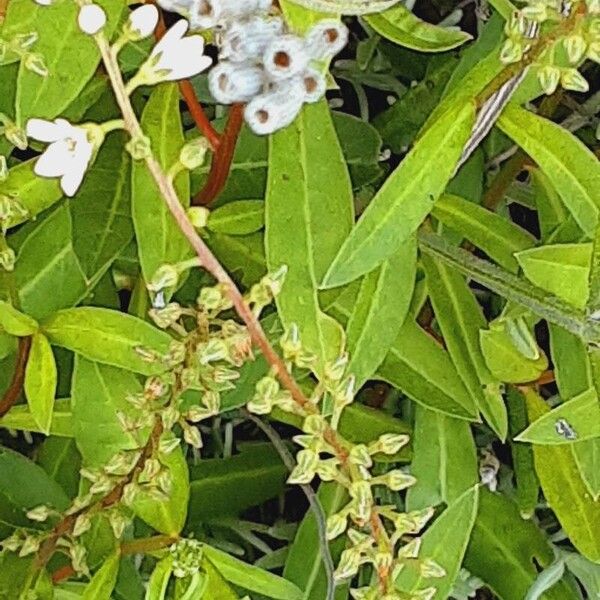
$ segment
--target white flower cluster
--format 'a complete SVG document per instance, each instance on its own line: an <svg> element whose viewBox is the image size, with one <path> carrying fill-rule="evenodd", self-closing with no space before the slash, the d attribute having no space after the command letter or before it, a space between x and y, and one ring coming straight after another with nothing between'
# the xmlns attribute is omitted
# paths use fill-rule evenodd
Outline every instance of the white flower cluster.
<svg viewBox="0 0 600 600"><path fill-rule="evenodd" d="M269 16L271 0L250 0L243 2L236 0L159 0L164 9L178 11L188 18L192 29L215 29L220 50L220 61L209 74L209 88L215 100L222 104L246 103L245 120L256 134L265 135L286 127L296 118L304 103L312 103L322 98L326 90L325 74L317 67L319 62L331 58L345 46L348 36L347 28L337 20L324 20L315 25L304 38L289 32L280 16Z"/></svg>

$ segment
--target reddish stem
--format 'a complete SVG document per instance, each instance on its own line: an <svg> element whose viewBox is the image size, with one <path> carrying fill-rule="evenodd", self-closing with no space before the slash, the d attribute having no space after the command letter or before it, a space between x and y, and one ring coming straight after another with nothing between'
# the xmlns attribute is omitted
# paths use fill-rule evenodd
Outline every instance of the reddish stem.
<svg viewBox="0 0 600 600"><path fill-rule="evenodd" d="M71 565L65 565L55 571L52 575L52 582L54 586L61 582L71 577L77 573Z"/></svg>
<svg viewBox="0 0 600 600"><path fill-rule="evenodd" d="M4 416L14 405L18 399L23 389L26 368L31 348L32 340L31 336L19 338L17 355L17 359L11 383L0 401L0 417Z"/></svg>
<svg viewBox="0 0 600 600"><path fill-rule="evenodd" d="M193 205L208 205L212 203L222 191L226 184L229 176L237 142L243 123L243 104L234 104L230 109L227 123L221 138L219 146L213 156L211 167L208 178L203 188L193 200Z"/></svg>

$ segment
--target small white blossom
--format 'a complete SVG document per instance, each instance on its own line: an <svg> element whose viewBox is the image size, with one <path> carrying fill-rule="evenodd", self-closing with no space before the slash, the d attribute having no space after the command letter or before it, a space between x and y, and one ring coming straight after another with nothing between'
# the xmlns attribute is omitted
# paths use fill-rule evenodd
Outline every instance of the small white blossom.
<svg viewBox="0 0 600 600"><path fill-rule="evenodd" d="M146 4L135 9L129 16L126 28L134 40L140 40L149 37L154 31L158 23L159 17L158 9L153 4Z"/></svg>
<svg viewBox="0 0 600 600"><path fill-rule="evenodd" d="M184 20L180 20L174 25L167 32L154 48L149 58L141 68L140 76L143 83L157 83L163 81L173 81L192 77L208 68L212 64L212 59L204 54L204 39L199 35L184 37L188 29L188 23Z"/></svg>
<svg viewBox="0 0 600 600"><path fill-rule="evenodd" d="M99 128L93 125L79 126L74 126L64 119L57 119L53 122L35 118L28 121L26 129L28 136L40 141L50 143L35 165L34 171L38 176L51 178L60 177L62 190L68 196L73 196L80 186L86 171L92 159L95 150L100 144L102 140L102 134Z"/></svg>
<svg viewBox="0 0 600 600"><path fill-rule="evenodd" d="M78 23L81 30L88 35L95 35L106 25L107 19L106 14L102 8L95 4L88 4L81 7L78 17Z"/></svg>
<svg viewBox="0 0 600 600"><path fill-rule="evenodd" d="M38 4L44 6L48 6L52 4L52 0L33 0Z"/></svg>

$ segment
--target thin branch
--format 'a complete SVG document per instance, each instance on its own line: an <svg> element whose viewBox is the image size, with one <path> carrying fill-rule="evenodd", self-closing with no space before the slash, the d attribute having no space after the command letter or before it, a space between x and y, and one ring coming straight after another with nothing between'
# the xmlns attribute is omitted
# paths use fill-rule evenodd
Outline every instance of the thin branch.
<svg viewBox="0 0 600 600"><path fill-rule="evenodd" d="M333 600L335 593L335 579L334 572L335 568L331 554L327 537L327 518L320 502L312 487L308 484L300 484L300 487L304 493L309 503L314 514L318 532L319 543L322 551L322 557L327 583L327 594L325 600ZM271 425L252 414L248 411L244 409L244 415L258 427L259 427L268 438L280 456L288 471L292 472L296 465L294 459L276 430Z"/></svg>
<svg viewBox="0 0 600 600"><path fill-rule="evenodd" d="M213 156L211 167L207 180L203 188L197 196L193 200L192 204L206 206L211 204L223 190L227 182L231 168L238 139L243 123L243 104L233 104L230 109L226 126L220 140L220 144Z"/></svg>
<svg viewBox="0 0 600 600"><path fill-rule="evenodd" d="M19 338L17 354L17 358L13 375L11 382L0 401L0 418L4 416L14 405L20 396L23 389L26 368L31 348L32 340L31 336Z"/></svg>

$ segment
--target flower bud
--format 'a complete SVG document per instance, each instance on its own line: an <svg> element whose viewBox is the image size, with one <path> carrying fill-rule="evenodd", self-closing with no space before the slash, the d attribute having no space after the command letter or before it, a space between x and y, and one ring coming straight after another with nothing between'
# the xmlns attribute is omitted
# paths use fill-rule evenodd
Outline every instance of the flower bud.
<svg viewBox="0 0 600 600"><path fill-rule="evenodd" d="M151 292L158 292L173 289L177 287L179 280L179 273L175 265L165 264L157 270L151 280L147 284L147 289Z"/></svg>
<svg viewBox="0 0 600 600"><path fill-rule="evenodd" d="M133 137L126 143L125 148L129 153L134 161L140 161L149 158L152 154L151 143L149 138L144 135L140 135Z"/></svg>
<svg viewBox="0 0 600 600"><path fill-rule="evenodd" d="M228 358L228 349L224 340L214 338L199 347L197 355L200 365L207 365L212 362L216 362L224 360Z"/></svg>
<svg viewBox="0 0 600 600"><path fill-rule="evenodd" d="M421 538L414 538L409 542L405 545L401 547L397 553L397 557L407 559L413 559L417 558L420 550L421 544Z"/></svg>
<svg viewBox="0 0 600 600"><path fill-rule="evenodd" d="M318 454L308 449L304 449L297 453L297 464L290 475L287 481L291 484L307 484L311 482L315 475L319 460Z"/></svg>
<svg viewBox="0 0 600 600"><path fill-rule="evenodd" d="M40 539L31 535L26 537L24 541L18 554L19 557L24 557L37 552L40 546Z"/></svg>
<svg viewBox="0 0 600 600"><path fill-rule="evenodd" d="M318 475L322 480L327 482L336 480L340 476L339 469L339 463L338 459L334 458L320 460L317 470Z"/></svg>
<svg viewBox="0 0 600 600"><path fill-rule="evenodd" d="M181 150L179 158L181 164L188 170L193 170L203 165L205 161L207 151L209 147L207 140L203 137L198 137L186 143Z"/></svg>
<svg viewBox="0 0 600 600"><path fill-rule="evenodd" d="M411 591L412 600L433 600L437 593L437 589L434 587L430 587L412 592Z"/></svg>
<svg viewBox="0 0 600 600"><path fill-rule="evenodd" d="M5 156L4 155L0 155L0 182L5 182L8 177L9 172L8 171L7 161ZM0 220L2 220L2 216L0 216Z"/></svg>
<svg viewBox="0 0 600 600"><path fill-rule="evenodd" d="M199 206L194 206L187 209L187 216L194 228L198 230L202 230L206 228L210 214L210 210L208 208Z"/></svg>
<svg viewBox="0 0 600 600"><path fill-rule="evenodd" d="M375 443L370 447L370 451L373 453L381 452L387 455L393 455L400 451L404 446L408 444L410 439L408 435L404 434L394 434L390 433L381 435Z"/></svg>
<svg viewBox="0 0 600 600"><path fill-rule="evenodd" d="M337 513L330 516L327 520L326 528L327 534L327 539L330 540L334 539L346 531L347 525L347 518L346 514L341 513Z"/></svg>
<svg viewBox="0 0 600 600"><path fill-rule="evenodd" d="M15 533L0 542L0 545L4 551L15 552L22 546L23 541L18 533Z"/></svg>
<svg viewBox="0 0 600 600"><path fill-rule="evenodd" d="M321 60L331 58L341 51L348 41L348 30L340 21L327 19L321 21L311 28L307 34L306 39L306 48L312 59Z"/></svg>
<svg viewBox="0 0 600 600"><path fill-rule="evenodd" d="M538 78L540 85L545 93L549 95L553 94L556 90L560 81L561 72L559 68L552 65L547 65L539 69L538 74Z"/></svg>
<svg viewBox="0 0 600 600"><path fill-rule="evenodd" d="M589 83L581 73L576 69L564 69L561 76L561 84L565 89L580 92L585 92L589 91Z"/></svg>
<svg viewBox="0 0 600 600"><path fill-rule="evenodd" d="M302 429L305 433L309 434L318 435L323 433L327 428L327 423L325 419L322 415L318 414L309 415L304 421Z"/></svg>
<svg viewBox="0 0 600 600"><path fill-rule="evenodd" d="M20 150L26 150L28 146L28 142L26 132L22 129L18 127L15 123L9 121L5 123L4 134L9 142Z"/></svg>
<svg viewBox="0 0 600 600"><path fill-rule="evenodd" d="M118 510L111 510L108 515L108 519L114 535L117 540L121 538L126 527L128 523L128 519L126 517L121 511L117 509Z"/></svg>
<svg viewBox="0 0 600 600"><path fill-rule="evenodd" d="M11 40L11 45L17 48L22 51L25 51L35 44L39 40L39 35L36 31L29 32L15 35Z"/></svg>
<svg viewBox="0 0 600 600"><path fill-rule="evenodd" d="M6 248L0 251L0 268L1 268L8 272L13 272L16 260L16 256L14 250L11 248Z"/></svg>
<svg viewBox="0 0 600 600"><path fill-rule="evenodd" d="M361 554L354 549L351 548L343 551L339 562L334 574L336 580L341 580L348 579L356 575L361 564L362 559Z"/></svg>
<svg viewBox="0 0 600 600"><path fill-rule="evenodd" d="M326 82L325 75L321 72L312 68L307 68L300 76L305 91L304 100L307 103L314 103L319 101L326 93Z"/></svg>
<svg viewBox="0 0 600 600"><path fill-rule="evenodd" d="M306 68L310 59L306 49L304 40L297 36L291 34L287 34L276 37L266 48L263 54L263 64L266 72L274 81L279 81L293 77L302 73Z"/></svg>
<svg viewBox="0 0 600 600"><path fill-rule="evenodd" d="M399 469L394 469L383 475L375 478L371 481L374 484L387 486L391 491L400 491L409 487L416 483L416 479L412 476Z"/></svg>
<svg viewBox="0 0 600 600"><path fill-rule="evenodd" d="M138 41L149 37L154 31L158 23L159 15L157 8L151 4L147 4L137 8L131 12L124 28L124 34L132 41Z"/></svg>
<svg viewBox="0 0 600 600"><path fill-rule="evenodd" d="M220 56L235 63L249 62L258 60L270 42L283 33L284 27L282 19L278 18L265 19L259 16L254 16L244 21L233 22L228 28L223 37Z"/></svg>
<svg viewBox="0 0 600 600"><path fill-rule="evenodd" d="M37 53L30 53L26 54L22 63L26 69L42 77L48 76L49 72L45 62L44 58L41 54Z"/></svg>
<svg viewBox="0 0 600 600"><path fill-rule="evenodd" d="M373 462L370 454L366 445L362 444L356 444L351 450L349 456L349 460L352 464L369 468L372 466Z"/></svg>
<svg viewBox="0 0 600 600"><path fill-rule="evenodd" d="M587 44L584 38L579 35L572 35L567 37L563 40L563 44L567 53L569 60L572 64L576 64L580 62L584 56L587 48Z"/></svg>
<svg viewBox="0 0 600 600"><path fill-rule="evenodd" d="M505 64L509 64L514 63L520 61L523 55L524 49L523 44L519 41L508 38L505 42L502 47L500 54L500 58L501 62Z"/></svg>
<svg viewBox="0 0 600 600"><path fill-rule="evenodd" d="M86 558L87 552L85 547L81 544L72 544L69 550L69 554L71 559L72 566L76 573L87 574L89 573L88 564L87 566Z"/></svg>
<svg viewBox="0 0 600 600"><path fill-rule="evenodd" d="M106 14L100 6L95 4L86 4L81 7L78 16L78 23L81 30L88 35L94 35L100 32L106 24L107 20Z"/></svg>
<svg viewBox="0 0 600 600"><path fill-rule="evenodd" d="M420 573L422 577L426 579L435 578L441 578L446 576L446 572L444 568L431 558L425 558L424 560L420 561L419 566Z"/></svg>
<svg viewBox="0 0 600 600"><path fill-rule="evenodd" d="M27 518L34 521L41 522L46 521L51 514L52 511L49 507L42 505L30 510L26 514Z"/></svg>
<svg viewBox="0 0 600 600"><path fill-rule="evenodd" d="M79 515L76 520L73 529L73 536L77 537L88 531L91 527L91 519L88 513L84 513Z"/></svg>
<svg viewBox="0 0 600 600"><path fill-rule="evenodd" d="M165 430L170 431L173 427L178 421L180 417L179 411L173 406L169 406L163 410L161 414L161 417L163 424Z"/></svg>
<svg viewBox="0 0 600 600"><path fill-rule="evenodd" d="M162 436L159 445L159 452L162 454L167 455L173 452L176 448L180 446L180 439L174 436Z"/></svg>
<svg viewBox="0 0 600 600"><path fill-rule="evenodd" d="M197 449L202 448L203 444L200 432L198 428L190 426L186 424L182 424L184 439L188 444Z"/></svg>

